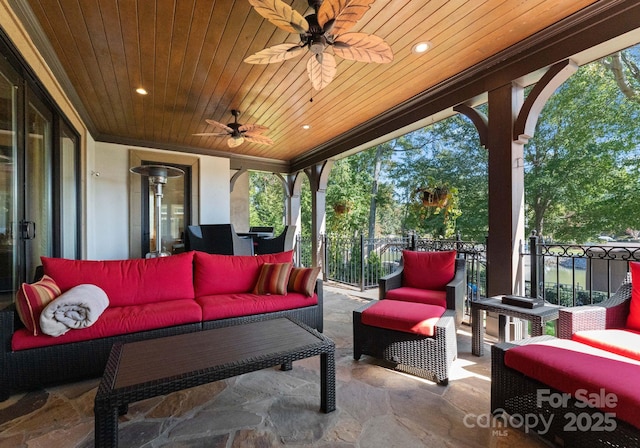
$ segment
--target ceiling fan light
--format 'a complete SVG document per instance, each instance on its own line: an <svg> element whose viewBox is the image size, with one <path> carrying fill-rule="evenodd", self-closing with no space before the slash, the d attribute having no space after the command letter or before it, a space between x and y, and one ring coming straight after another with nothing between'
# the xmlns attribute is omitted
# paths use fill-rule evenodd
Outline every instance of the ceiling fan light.
<svg viewBox="0 0 640 448"><path fill-rule="evenodd" d="M227 143L230 148L234 148L241 145L244 141L244 138L241 136L237 137L230 137L227 141Z"/></svg>

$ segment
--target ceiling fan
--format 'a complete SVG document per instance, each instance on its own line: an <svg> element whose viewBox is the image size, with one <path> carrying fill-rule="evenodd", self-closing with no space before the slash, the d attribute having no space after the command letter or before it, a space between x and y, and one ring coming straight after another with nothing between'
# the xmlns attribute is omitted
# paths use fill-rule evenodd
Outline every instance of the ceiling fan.
<svg viewBox="0 0 640 448"><path fill-rule="evenodd" d="M380 37L363 33L347 33L364 14L375 0L308 0L309 5L315 12L304 17L281 0L248 0L258 13L280 28L289 32L299 34L301 39L301 43L283 43L260 51L245 59L245 62L253 64L264 64L284 61L299 55L306 46L312 54L307 64L307 73L315 90L321 90L332 81L336 73L336 62L333 54L324 51L329 47L333 47L333 53L343 58L363 62L390 63L393 59L393 53L389 45Z"/></svg>
<svg viewBox="0 0 640 448"><path fill-rule="evenodd" d="M209 124L224 130L224 132L204 133L191 134L197 136L229 136L227 144L230 148L234 148L242 144L245 140L250 142L268 145L272 145L273 141L267 137L260 134L269 129L260 125L245 125L238 123L237 119L241 112L237 110L231 110L231 112L234 117L234 122L232 123L225 124L209 119L204 120Z"/></svg>

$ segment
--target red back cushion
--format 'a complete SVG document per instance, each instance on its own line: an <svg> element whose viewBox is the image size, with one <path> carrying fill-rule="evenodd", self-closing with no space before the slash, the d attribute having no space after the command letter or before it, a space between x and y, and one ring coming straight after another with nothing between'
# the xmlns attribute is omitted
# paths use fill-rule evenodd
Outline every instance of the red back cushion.
<svg viewBox="0 0 640 448"><path fill-rule="evenodd" d="M53 278L63 292L81 284L93 284L103 289L109 298L110 306L121 306L134 305L180 299L194 299L193 276L193 251L181 254L165 257L146 259L115 260L99 261L81 260L41 257L45 273Z"/></svg>
<svg viewBox="0 0 640 448"><path fill-rule="evenodd" d="M407 286L420 289L439 290L445 290L446 285L452 280L455 275L455 265L456 251L446 251L422 252L403 250L403 286Z"/></svg>
<svg viewBox="0 0 640 448"><path fill-rule="evenodd" d="M252 291L257 282L261 267L265 263L293 263L293 251L253 256L226 255L212 254L196 251L195 256L194 283L196 297L219 294L236 293L247 293Z"/></svg>
<svg viewBox="0 0 640 448"><path fill-rule="evenodd" d="M630 265L632 288L631 298L629 314L627 318L627 328L640 331L640 262L631 262Z"/></svg>

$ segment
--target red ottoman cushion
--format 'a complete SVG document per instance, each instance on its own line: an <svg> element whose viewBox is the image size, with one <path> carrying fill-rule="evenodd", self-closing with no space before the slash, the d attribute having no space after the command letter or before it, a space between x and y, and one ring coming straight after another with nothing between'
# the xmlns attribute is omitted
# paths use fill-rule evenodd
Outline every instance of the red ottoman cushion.
<svg viewBox="0 0 640 448"><path fill-rule="evenodd" d="M367 325L399 331L433 337L435 333L435 325L445 311L445 308L440 306L410 302L403 302L395 300L381 300L362 312L362 323Z"/></svg>

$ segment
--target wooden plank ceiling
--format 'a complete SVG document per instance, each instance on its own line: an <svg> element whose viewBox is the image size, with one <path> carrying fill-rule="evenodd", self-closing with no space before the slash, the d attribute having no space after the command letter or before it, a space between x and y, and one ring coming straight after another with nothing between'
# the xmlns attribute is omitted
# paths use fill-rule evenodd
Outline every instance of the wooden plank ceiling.
<svg viewBox="0 0 640 448"><path fill-rule="evenodd" d="M594 2L590 0L559 1L555 0L376 0L352 30L382 37L393 48L394 60L389 64L353 62L337 57L337 74L332 83L319 92L313 90L306 73L309 52L288 61L265 65L252 65L242 62L246 57L267 47L286 42L298 42L299 38L278 28L258 14L246 0L120 0L28 0L35 16L60 61L86 112L85 119L96 140L138 142L141 146L174 147L243 155L287 161L305 154L318 145L342 134L423 91L526 38ZM232 122L231 109L241 110L239 122L269 127L265 134L275 141L273 147L246 142L230 150L224 137L196 137L191 134L217 131L204 120L208 118L224 123ZM434 47L423 55L412 54L411 47L419 41L430 41ZM286 1L303 16L312 12L306 0ZM135 93L137 87L143 87L150 93L144 97Z"/></svg>

